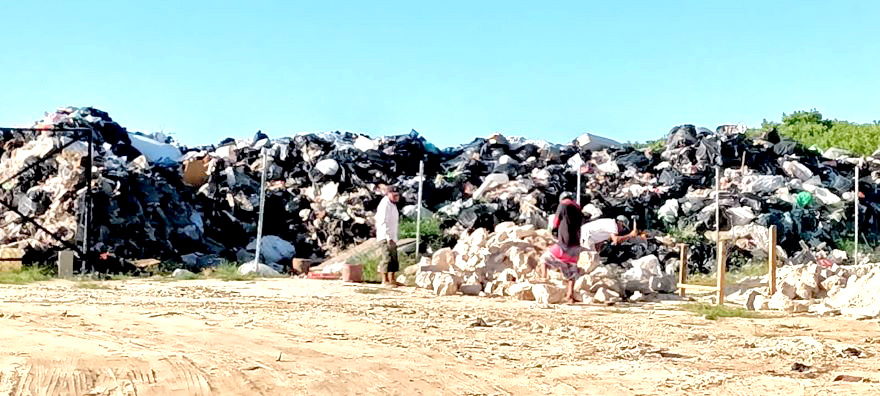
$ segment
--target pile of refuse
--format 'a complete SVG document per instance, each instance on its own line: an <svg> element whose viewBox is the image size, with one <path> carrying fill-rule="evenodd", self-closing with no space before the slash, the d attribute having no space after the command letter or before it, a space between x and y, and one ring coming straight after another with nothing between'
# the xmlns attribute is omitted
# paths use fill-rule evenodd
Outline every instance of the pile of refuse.
<svg viewBox="0 0 880 396"><path fill-rule="evenodd" d="M621 265L652 256L659 262L658 277L677 268L677 242L687 242L689 269L708 273L715 267L715 169L720 166L720 227L732 241L728 264L732 268L767 257L768 226L778 228L779 255L783 263L804 264L813 256L828 256L853 234L854 168L861 166L859 189L861 233L868 244L875 244L880 233L879 159L875 156L860 161L835 148L819 154L782 138L774 131L752 139L742 127L722 126L713 131L688 125L674 127L660 143L641 150L587 133L565 145L496 135L441 150L415 133L377 138L346 132L303 134L273 139L259 132L251 139L226 139L215 145L188 148L161 134L131 133L112 120L107 113L93 108L60 108L34 124L38 131L6 132L0 156L0 176L15 174L70 138L66 128L85 127L94 130L94 179L91 187L85 185L83 161L88 151L80 141L3 187L0 197L66 240L81 243L83 230L79 227L85 189L90 187L94 200L91 241L97 255L118 259L119 268L136 259L155 258L194 271L225 261L253 261L263 167L261 152L266 152L267 191L260 261L283 271L292 258L323 259L368 240L374 234L373 213L381 198L380 185L393 184L401 190L403 215L433 217L451 240L465 240L469 250L484 232L506 222L533 226L535 234L547 240L545 229L563 191L576 192L580 172L582 209L587 218L627 216L645 233L632 243L607 247L600 253L602 265ZM58 242L8 210L0 220L0 245L51 253L60 248ZM488 268L473 267L488 256L471 250L456 253L467 259L458 274L467 290L493 282L495 260L489 257ZM536 239L533 248L518 247L518 260L536 255L545 245ZM423 204L418 208L418 162L424 163ZM118 264L98 260L95 270L107 270ZM526 268L519 262L507 274ZM429 255L445 246L430 246Z"/></svg>
<svg viewBox="0 0 880 396"><path fill-rule="evenodd" d="M399 277L398 282L432 290L438 295L452 295L458 293L477 296L509 296L521 300L534 300L544 304L553 304L562 302L565 296L565 282L558 271L549 271L549 280L539 280L536 268L541 254L555 241L551 233L544 229L536 229L533 225L519 226L513 223L501 223L491 232L481 228L461 238L454 248L439 249L431 258L425 258L417 265L407 267ZM646 301L659 298L661 293L669 293L676 290L676 275L671 266L669 271L664 272L658 258L652 255L618 264L589 259L589 254L585 253L580 257L588 261L579 263L579 273L574 288L576 301L589 301L599 303L613 303L623 301L626 297L630 301Z"/></svg>

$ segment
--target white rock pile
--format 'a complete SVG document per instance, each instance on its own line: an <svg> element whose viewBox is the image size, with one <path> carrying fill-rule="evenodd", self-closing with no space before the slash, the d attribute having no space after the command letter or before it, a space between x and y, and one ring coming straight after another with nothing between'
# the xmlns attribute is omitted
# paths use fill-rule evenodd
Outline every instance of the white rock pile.
<svg viewBox="0 0 880 396"><path fill-rule="evenodd" d="M397 281L414 283L418 287L432 290L438 295L506 296L521 300L536 301L542 304L553 304L565 301L565 282L560 272L552 270L548 272L549 282L536 283L537 274L536 269L541 254L555 242L550 231L537 229L533 226L517 226L513 223L500 223L492 233L484 229L478 229L462 237L454 248L439 249L430 259L424 257L418 265L408 267ZM622 266L611 264L603 265L583 254L579 263L581 274L574 283L575 299L579 301L608 304L620 302L629 295L637 301L648 301L657 293L675 291L675 274L663 272L658 257L652 255L626 263Z"/></svg>
<svg viewBox="0 0 880 396"><path fill-rule="evenodd" d="M776 310L794 313L812 313L824 316L843 315L867 318L880 318L880 264L869 264L846 266L832 265L826 268L817 264L782 266L777 272L777 292L769 297L767 287L760 287L740 291L729 297L730 301L740 303L750 310Z"/></svg>

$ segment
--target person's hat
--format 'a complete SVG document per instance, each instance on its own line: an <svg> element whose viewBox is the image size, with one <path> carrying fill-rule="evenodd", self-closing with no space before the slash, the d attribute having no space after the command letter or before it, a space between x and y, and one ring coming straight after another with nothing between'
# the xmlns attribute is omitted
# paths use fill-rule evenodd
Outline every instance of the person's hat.
<svg viewBox="0 0 880 396"><path fill-rule="evenodd" d="M626 216L622 215L620 215L616 217L616 221L621 223L628 227L629 224L629 220Z"/></svg>
<svg viewBox="0 0 880 396"><path fill-rule="evenodd" d="M560 196L560 201L567 199L574 199L574 195L572 193L568 192L563 192Z"/></svg>

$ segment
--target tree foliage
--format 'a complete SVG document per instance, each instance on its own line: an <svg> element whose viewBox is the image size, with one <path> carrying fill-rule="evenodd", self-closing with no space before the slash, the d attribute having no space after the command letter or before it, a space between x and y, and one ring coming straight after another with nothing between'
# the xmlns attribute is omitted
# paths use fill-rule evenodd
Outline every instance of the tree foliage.
<svg viewBox="0 0 880 396"><path fill-rule="evenodd" d="M806 147L816 146L821 149L826 149L834 147L848 150L860 155L870 155L880 148L880 122L876 121L868 124L860 124L843 121L825 119L818 110L814 109L808 111L796 111L790 114L783 113L781 122L764 121L762 125L762 131L767 131L774 128L783 136L793 139Z"/></svg>

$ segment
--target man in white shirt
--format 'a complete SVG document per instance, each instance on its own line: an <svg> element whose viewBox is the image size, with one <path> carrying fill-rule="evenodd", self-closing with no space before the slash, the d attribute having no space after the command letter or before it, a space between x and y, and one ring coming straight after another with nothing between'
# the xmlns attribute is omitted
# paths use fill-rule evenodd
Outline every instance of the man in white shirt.
<svg viewBox="0 0 880 396"><path fill-rule="evenodd" d="M377 270L382 276L382 285L401 286L394 278L395 272L399 271L399 266L397 250L399 213L396 204L399 199L399 192L392 186L385 188L385 196L381 201L379 205L375 216L376 230L376 238L382 245L382 259Z"/></svg>
<svg viewBox="0 0 880 396"><path fill-rule="evenodd" d="M592 221L583 225L581 229L581 245L589 251L598 251L601 244L609 240L614 244L620 244L638 235L638 232L634 224L630 233L624 235L620 235L628 226L628 219L624 216L619 216L615 219L605 218Z"/></svg>

